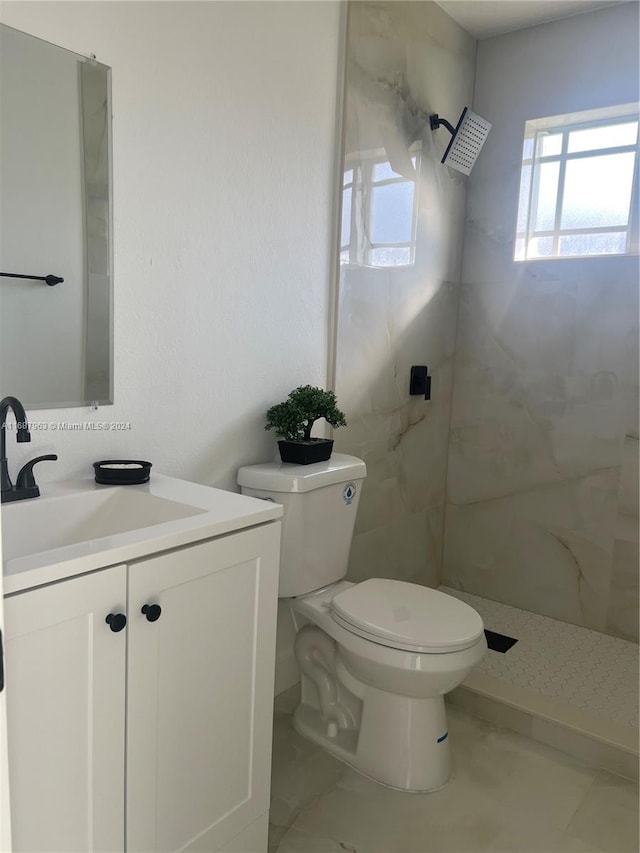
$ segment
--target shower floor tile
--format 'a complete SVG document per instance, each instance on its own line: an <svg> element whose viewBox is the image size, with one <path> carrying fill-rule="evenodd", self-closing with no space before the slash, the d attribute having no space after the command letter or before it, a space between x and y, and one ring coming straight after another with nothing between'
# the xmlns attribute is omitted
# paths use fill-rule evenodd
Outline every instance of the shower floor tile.
<svg viewBox="0 0 640 853"><path fill-rule="evenodd" d="M498 679L502 682L552 700L557 700L597 720L625 728L634 733L638 731L638 683L639 647L634 643L447 587L441 585L440 590L466 602L481 615L486 629L508 635L519 641L505 653L489 650L474 672L476 676L482 673Z"/></svg>

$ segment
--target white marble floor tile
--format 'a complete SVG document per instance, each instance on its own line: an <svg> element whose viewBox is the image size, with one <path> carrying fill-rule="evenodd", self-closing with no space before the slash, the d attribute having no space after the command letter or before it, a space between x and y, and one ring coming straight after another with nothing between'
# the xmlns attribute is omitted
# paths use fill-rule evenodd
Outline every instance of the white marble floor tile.
<svg viewBox="0 0 640 853"><path fill-rule="evenodd" d="M601 771L581 803L567 829L567 836L589 843L595 844L608 853L639 853L638 802L638 786L632 782Z"/></svg>
<svg viewBox="0 0 640 853"><path fill-rule="evenodd" d="M304 807L322 794L332 789L340 781L345 771L345 766L327 753L320 752L303 760L294 762L278 775L272 783L270 822L277 826L289 826Z"/></svg>
<svg viewBox="0 0 640 853"><path fill-rule="evenodd" d="M464 850L491 851L495 840L509 821L509 809L466 783L454 781L448 788L428 795L412 795L372 785L367 791L364 786L357 786L358 790L340 784L303 811L295 823L295 828L314 836L326 836L351 847L383 853L458 853Z"/></svg>
<svg viewBox="0 0 640 853"><path fill-rule="evenodd" d="M274 850L301 810L319 796L334 787L347 770L346 766L317 746L296 733L292 725L292 714L299 701L299 688L295 687L276 697L274 709L270 818L270 853Z"/></svg>
<svg viewBox="0 0 640 853"><path fill-rule="evenodd" d="M313 836L295 829L290 829L282 839L277 849L278 853L370 853L364 848L360 847L356 848L348 844L330 838L324 837Z"/></svg>
<svg viewBox="0 0 640 853"><path fill-rule="evenodd" d="M545 825L560 830L566 828L594 779L594 771L567 755L522 736L469 717L461 709L449 708L448 715L455 779L469 784L517 812L533 811L545 815Z"/></svg>
<svg viewBox="0 0 640 853"><path fill-rule="evenodd" d="M283 761L274 753L273 824L270 835L270 853L425 853L631 853L637 853L638 785L590 768L556 750L472 716L458 707L448 709L454 765L454 779L445 789L429 794L408 794L383 787L338 762L312 745L309 753L291 751L286 743L287 721L291 726L291 712L298 698L296 687L278 701L276 752L285 751L289 758ZM294 744L299 737L290 727L288 735Z"/></svg>
<svg viewBox="0 0 640 853"><path fill-rule="evenodd" d="M550 846L538 849L535 853L606 853L612 849L608 848L598 848L574 838L570 837L564 832L562 835L552 840ZM514 847L510 847L509 853L515 853Z"/></svg>
<svg viewBox="0 0 640 853"><path fill-rule="evenodd" d="M493 845L492 853L607 853L607 851L561 833L545 830L542 823L539 828L534 830L526 829L522 832L518 832L511 829L505 831L498 836Z"/></svg>

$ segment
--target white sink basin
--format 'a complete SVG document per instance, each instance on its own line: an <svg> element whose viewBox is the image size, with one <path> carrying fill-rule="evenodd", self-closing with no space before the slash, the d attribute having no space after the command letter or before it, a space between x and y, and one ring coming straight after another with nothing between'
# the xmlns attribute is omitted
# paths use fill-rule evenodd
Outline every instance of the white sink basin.
<svg viewBox="0 0 640 853"><path fill-rule="evenodd" d="M127 491L128 487L112 487L103 490L44 499L31 499L2 509L3 530L2 545L3 560L8 560L66 546L103 538L203 513L203 509L185 505L146 493Z"/></svg>
<svg viewBox="0 0 640 853"><path fill-rule="evenodd" d="M110 565L128 561L279 518L282 514L282 506L246 496L155 474L150 483L138 486L100 486L91 479L41 486L41 497L2 505L1 509L4 588L6 594Z"/></svg>

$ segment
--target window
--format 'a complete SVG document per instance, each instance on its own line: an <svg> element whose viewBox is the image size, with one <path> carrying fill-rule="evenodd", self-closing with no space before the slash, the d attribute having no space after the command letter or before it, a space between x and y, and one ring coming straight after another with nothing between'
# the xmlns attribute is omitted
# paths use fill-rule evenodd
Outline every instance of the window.
<svg viewBox="0 0 640 853"><path fill-rule="evenodd" d="M628 254L638 251L637 191L638 175L638 105L624 107L596 111L527 122L525 128L514 260L519 261L535 259Z"/></svg>
<svg viewBox="0 0 640 853"><path fill-rule="evenodd" d="M364 158L355 166L345 168L342 195L341 244L340 257L341 263L377 267L396 267L412 265L415 261L416 223L416 194L415 190L419 166L419 153L410 157L409 169L413 169L413 176L407 177L394 171L387 158L373 156Z"/></svg>

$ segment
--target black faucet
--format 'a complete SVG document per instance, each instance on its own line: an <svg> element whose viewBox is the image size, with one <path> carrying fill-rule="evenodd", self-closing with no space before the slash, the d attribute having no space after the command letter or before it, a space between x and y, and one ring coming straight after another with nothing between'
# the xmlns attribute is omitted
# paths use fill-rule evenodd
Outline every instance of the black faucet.
<svg viewBox="0 0 640 853"><path fill-rule="evenodd" d="M19 472L16 485L14 486L9 475L6 451L6 422L8 413L11 408L15 416L17 427L16 439L20 443L30 442L31 438L24 408L20 401L15 397L7 396L0 401L0 473L1 503L37 497L40 493L33 474L33 468L36 463L43 460L56 460L58 455L50 454L38 457L26 463Z"/></svg>

